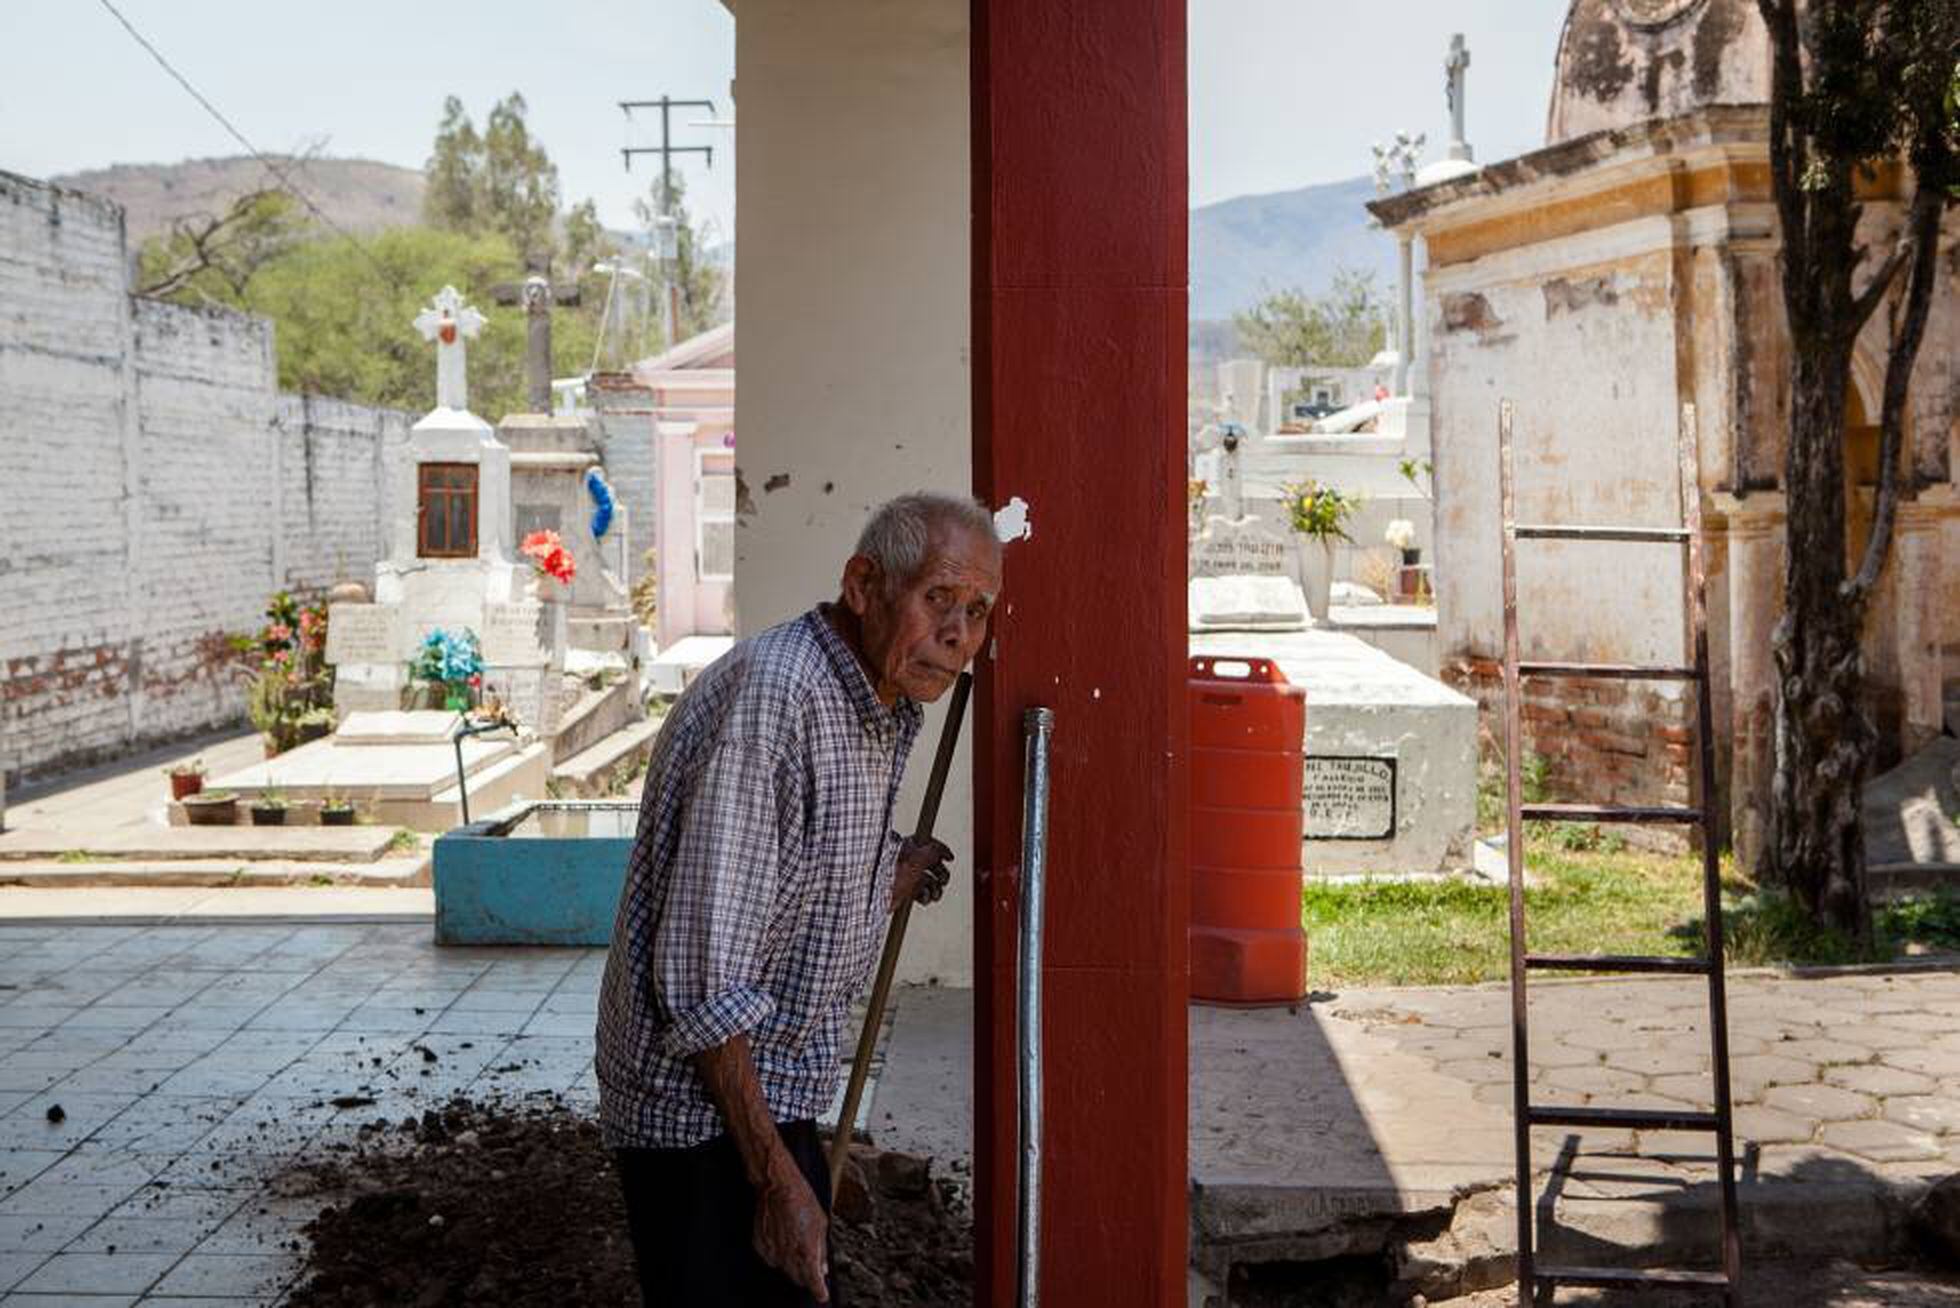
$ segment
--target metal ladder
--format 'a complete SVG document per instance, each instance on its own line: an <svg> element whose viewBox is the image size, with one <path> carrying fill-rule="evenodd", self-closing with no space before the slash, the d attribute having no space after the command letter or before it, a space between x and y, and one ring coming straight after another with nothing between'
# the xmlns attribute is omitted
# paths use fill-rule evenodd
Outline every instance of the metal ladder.
<svg viewBox="0 0 1960 1308"><path fill-rule="evenodd" d="M1499 410L1509 895L1514 1108L1517 1166L1517 1280L1521 1305L1559 1285L1704 1287L1720 1291L1728 1308L1737 1306L1742 1274L1733 1142L1719 866L1715 837L1715 783L1695 406L1684 404L1677 438L1681 528L1527 525L1516 522L1511 404L1504 399ZM1710 1132L1715 1137L1721 1194L1723 1271L1593 1268L1539 1264L1535 1254L1530 1130L1536 1125ZM1695 1112L1533 1104L1529 1090L1527 975L1530 971L1687 974L1707 977L1713 1112ZM1523 826L1534 821L1677 823L1700 827L1705 930L1702 957L1533 954L1526 947ZM1523 802L1522 792L1521 678L1532 677L1681 681L1694 687L1700 803L1684 807ZM1686 545L1687 633L1692 662L1684 667L1527 661L1520 660L1515 554L1517 542L1537 539Z"/></svg>

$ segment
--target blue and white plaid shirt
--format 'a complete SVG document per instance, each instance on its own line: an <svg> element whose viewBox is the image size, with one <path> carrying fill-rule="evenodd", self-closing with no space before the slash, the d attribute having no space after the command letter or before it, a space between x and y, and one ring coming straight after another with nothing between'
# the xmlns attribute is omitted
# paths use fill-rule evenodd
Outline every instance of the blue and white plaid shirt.
<svg viewBox="0 0 1960 1308"><path fill-rule="evenodd" d="M855 655L818 608L741 642L699 675L672 711L656 741L602 987L595 1049L603 1133L609 1147L686 1147L711 1139L726 1129L689 1058L746 1033L769 1110L777 1122L815 1118L828 1108L838 1086L840 1037L850 1001L871 975L887 921L899 839L891 828L895 796L923 713L910 701L881 705Z"/></svg>

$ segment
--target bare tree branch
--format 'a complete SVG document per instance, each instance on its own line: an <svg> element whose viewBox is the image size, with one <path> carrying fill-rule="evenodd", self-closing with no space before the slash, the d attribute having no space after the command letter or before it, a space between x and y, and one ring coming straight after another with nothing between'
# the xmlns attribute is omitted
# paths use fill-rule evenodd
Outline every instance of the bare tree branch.
<svg viewBox="0 0 1960 1308"><path fill-rule="evenodd" d="M1898 272L1916 257L1914 236L1910 227L1895 243L1891 253L1877 271L1864 290L1853 301L1850 331L1854 334L1862 328L1884 298Z"/></svg>

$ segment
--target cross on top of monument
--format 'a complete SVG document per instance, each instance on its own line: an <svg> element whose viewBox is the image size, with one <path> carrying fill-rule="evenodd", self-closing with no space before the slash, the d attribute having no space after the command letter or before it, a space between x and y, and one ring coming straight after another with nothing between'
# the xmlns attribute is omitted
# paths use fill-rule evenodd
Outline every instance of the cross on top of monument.
<svg viewBox="0 0 1960 1308"><path fill-rule="evenodd" d="M467 304L453 286L446 285L433 297L432 304L415 317L414 324L425 338L437 343L437 407L467 410L467 394L465 364L465 341L479 333L486 320L483 315Z"/></svg>
<svg viewBox="0 0 1960 1308"><path fill-rule="evenodd" d="M1451 114L1451 139L1448 151L1448 158L1470 160L1473 156L1465 131L1465 74L1472 61L1463 33L1453 34L1446 66L1446 94Z"/></svg>
<svg viewBox="0 0 1960 1308"><path fill-rule="evenodd" d="M547 269L534 261L529 274L522 283L506 283L493 289L498 304L523 306L527 318L526 387L528 404L533 412L546 413L550 411L552 359L550 340L550 313L553 306L572 306L580 304L580 289L576 283L554 285L549 278Z"/></svg>

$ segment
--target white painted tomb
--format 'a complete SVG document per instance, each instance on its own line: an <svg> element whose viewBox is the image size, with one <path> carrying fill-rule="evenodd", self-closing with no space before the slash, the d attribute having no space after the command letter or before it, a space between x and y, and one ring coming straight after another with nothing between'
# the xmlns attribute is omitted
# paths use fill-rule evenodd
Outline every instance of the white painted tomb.
<svg viewBox="0 0 1960 1308"><path fill-rule="evenodd" d="M210 788L236 791L243 800L274 790L294 799L348 798L378 820L440 830L460 816L458 758L453 738L461 717L450 710L400 711L411 663L431 631L475 632L483 655L482 692L511 708L517 730L465 740L461 756L472 808L482 811L517 798L544 798L568 696L563 676L567 635L566 606L547 589L560 586L514 556L510 451L467 404L465 348L485 319L446 286L415 322L437 349L437 406L413 427L396 503L406 507L392 526L390 556L377 565L373 603L335 603L330 607L326 658L336 668L337 733L213 782Z"/></svg>
<svg viewBox="0 0 1960 1308"><path fill-rule="evenodd" d="M1323 627L1291 632L1193 632L1190 653L1273 660L1291 683L1306 690L1303 866L1309 877L1426 875L1470 867L1476 810L1477 711L1475 702L1353 636Z"/></svg>

